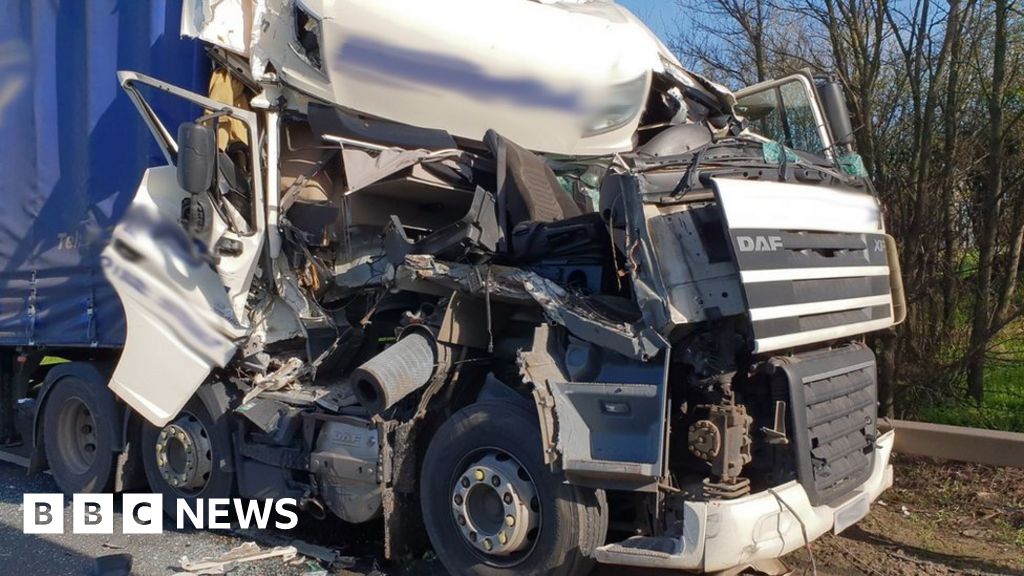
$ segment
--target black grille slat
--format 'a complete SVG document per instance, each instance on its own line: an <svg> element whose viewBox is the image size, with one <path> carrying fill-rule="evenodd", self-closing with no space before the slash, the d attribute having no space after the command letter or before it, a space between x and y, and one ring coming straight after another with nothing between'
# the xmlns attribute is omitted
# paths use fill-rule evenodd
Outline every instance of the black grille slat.
<svg viewBox="0 0 1024 576"><path fill-rule="evenodd" d="M815 427L810 430L812 436L818 439L819 443L829 443L836 439L847 435L862 429L869 424L859 417L859 414L849 414L842 420L838 420L826 423L818 427ZM819 428L825 428L829 432L819 432Z"/></svg>
<svg viewBox="0 0 1024 576"><path fill-rule="evenodd" d="M827 387L806 386L806 384L813 384L815 381L805 383L805 399L808 405L813 405L839 397L864 388L869 382L872 376L866 372L864 368L840 374L835 378L845 380L845 383L833 382L833 386Z"/></svg>
<svg viewBox="0 0 1024 576"><path fill-rule="evenodd" d="M808 413L808 428L814 428L826 422L831 422L857 412L865 408L873 405L875 401L873 397L867 396L864 390L858 390L851 394L843 397L836 398L826 403L817 405L832 408L827 410L816 410Z"/></svg>
<svg viewBox="0 0 1024 576"><path fill-rule="evenodd" d="M860 471L866 466L870 466L870 461L865 455L858 458L851 458L842 462L843 466L834 465L827 475L818 476L815 480L815 487L820 491L824 491L841 487L848 482L855 482L848 488L852 490L861 482L863 482ZM841 470L837 474L836 470L837 468Z"/></svg>
<svg viewBox="0 0 1024 576"><path fill-rule="evenodd" d="M845 458L837 457L832 460L829 465L822 467L815 479L815 486L819 488L826 487L830 484L835 484L843 480L857 477L859 470L867 461L867 457L858 452L853 452L848 454Z"/></svg>
<svg viewBox="0 0 1024 576"><path fill-rule="evenodd" d="M819 459L830 460L841 460L854 452L863 451L866 445L862 438L858 440L854 440L850 434L836 439L830 443L811 450L812 456Z"/></svg>
<svg viewBox="0 0 1024 576"><path fill-rule="evenodd" d="M791 280L755 283L745 286L749 308L758 308L789 304L820 302L829 300L857 298L886 295L890 290L889 280L887 276L855 276L847 278L832 278L809 280Z"/></svg>
<svg viewBox="0 0 1024 576"><path fill-rule="evenodd" d="M779 372L786 380L790 394L792 426L791 434L798 479L805 488L813 505L828 503L844 496L867 479L871 472L874 454L872 449L876 427L877 388L874 356L870 349L860 344L852 344L835 350L817 351L772 361L780 368Z"/></svg>
<svg viewBox="0 0 1024 576"><path fill-rule="evenodd" d="M836 233L819 235L812 233L796 233L772 230L729 229L740 268L746 270L762 270L778 268L803 268L849 266L886 265L886 256L884 252L875 250L876 242L882 235L862 233ZM774 237L781 248L773 250L759 250L757 244L759 237L771 242Z"/></svg>

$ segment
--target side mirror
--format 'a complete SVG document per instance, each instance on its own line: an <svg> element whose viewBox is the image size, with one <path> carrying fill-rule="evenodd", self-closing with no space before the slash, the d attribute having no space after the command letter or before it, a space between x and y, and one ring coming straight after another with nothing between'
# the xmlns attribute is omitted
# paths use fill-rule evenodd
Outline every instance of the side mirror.
<svg viewBox="0 0 1024 576"><path fill-rule="evenodd" d="M854 135L849 113L842 85L833 79L825 79L818 82L817 89L835 145L840 146L850 146L854 144Z"/></svg>
<svg viewBox="0 0 1024 576"><path fill-rule="evenodd" d="M181 188L192 194L197 194L209 190L214 181L217 151L215 130L210 125L187 122L179 126L177 138L178 147L177 170L177 180Z"/></svg>

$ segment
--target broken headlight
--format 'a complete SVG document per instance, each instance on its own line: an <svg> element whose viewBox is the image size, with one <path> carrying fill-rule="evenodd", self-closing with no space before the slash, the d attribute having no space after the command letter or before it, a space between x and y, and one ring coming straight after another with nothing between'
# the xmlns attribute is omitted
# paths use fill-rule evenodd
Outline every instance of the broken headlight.
<svg viewBox="0 0 1024 576"><path fill-rule="evenodd" d="M309 64L318 70L323 71L322 47L322 24L320 19L316 17L297 1L294 5L294 22L295 48L299 55Z"/></svg>
<svg viewBox="0 0 1024 576"><path fill-rule="evenodd" d="M646 100L647 76L641 75L635 79L613 86L599 106L598 111L587 124L585 135L590 136L608 132L619 128L627 124L635 118Z"/></svg>

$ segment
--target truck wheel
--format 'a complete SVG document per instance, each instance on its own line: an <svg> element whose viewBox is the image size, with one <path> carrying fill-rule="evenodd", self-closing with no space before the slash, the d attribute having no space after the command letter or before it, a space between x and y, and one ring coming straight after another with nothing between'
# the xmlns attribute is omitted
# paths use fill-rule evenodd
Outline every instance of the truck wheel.
<svg viewBox="0 0 1024 576"><path fill-rule="evenodd" d="M505 401L484 401L459 411L441 427L431 441L421 471L421 506L427 531L436 553L450 573L486 575L541 574L575 575L587 573L593 566L593 550L603 542L607 528L607 509L603 492L576 487L565 483L562 474L552 472L543 460L541 438L535 412L526 407Z"/></svg>
<svg viewBox="0 0 1024 576"><path fill-rule="evenodd" d="M234 490L234 478L231 445L231 435L228 420L228 399L221 384L203 385L173 420L161 429L145 421L142 426L140 449L143 465L150 488L164 496L164 513L172 517L176 514L177 499L186 499L193 508L197 499L232 497Z"/></svg>
<svg viewBox="0 0 1024 576"><path fill-rule="evenodd" d="M55 382L47 397L43 415L43 436L48 464L58 486L65 494L109 492L112 486L115 466L115 440L120 432L115 404L110 392L104 387L91 384L76 376L66 376Z"/></svg>

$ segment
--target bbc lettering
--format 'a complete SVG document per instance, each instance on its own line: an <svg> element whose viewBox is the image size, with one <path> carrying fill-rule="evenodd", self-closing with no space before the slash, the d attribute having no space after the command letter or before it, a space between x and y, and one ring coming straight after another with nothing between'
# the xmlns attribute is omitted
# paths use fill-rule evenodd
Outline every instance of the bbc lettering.
<svg viewBox="0 0 1024 576"><path fill-rule="evenodd" d="M288 530L298 524L297 501L291 497L275 500L254 500L214 498L205 500L197 499L192 506L185 500L178 498L175 513L177 528L216 529L231 529L233 519L242 529L255 528L264 529L272 524L274 528ZM114 494L74 494L72 498L72 534L114 534ZM121 534L159 534L163 532L163 498L160 494L124 493L122 499ZM61 534L65 533L64 494L23 494L23 532L27 534ZM276 515L277 521L270 522Z"/></svg>
<svg viewBox="0 0 1024 576"><path fill-rule="evenodd" d="M74 494L72 498L72 533L89 534L112 534L114 530L114 511L113 494ZM64 534L64 494L23 494L23 531L27 534ZM159 494L127 494L122 494L122 511L121 532L125 534L160 534L163 529L163 500Z"/></svg>

